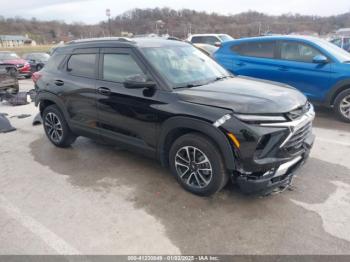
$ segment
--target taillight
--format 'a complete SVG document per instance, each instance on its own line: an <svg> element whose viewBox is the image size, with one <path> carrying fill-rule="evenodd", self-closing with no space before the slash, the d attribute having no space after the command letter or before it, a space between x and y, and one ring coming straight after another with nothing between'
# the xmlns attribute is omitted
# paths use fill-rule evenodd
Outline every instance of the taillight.
<svg viewBox="0 0 350 262"><path fill-rule="evenodd" d="M34 83L36 83L42 76L43 75L39 72L35 72L31 75L33 76L31 77Z"/></svg>

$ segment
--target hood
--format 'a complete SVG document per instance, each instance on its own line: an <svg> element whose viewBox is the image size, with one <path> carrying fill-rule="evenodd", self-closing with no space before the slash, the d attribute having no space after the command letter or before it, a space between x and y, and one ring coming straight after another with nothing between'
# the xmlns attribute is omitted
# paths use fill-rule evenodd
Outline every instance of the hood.
<svg viewBox="0 0 350 262"><path fill-rule="evenodd" d="M273 82L244 77L235 77L233 78L218 81L202 86L184 89L175 90L182 100L193 103L201 104L224 108L233 110L234 112L248 114L267 114L286 113L304 105L307 101L306 97L296 89L286 85Z"/></svg>

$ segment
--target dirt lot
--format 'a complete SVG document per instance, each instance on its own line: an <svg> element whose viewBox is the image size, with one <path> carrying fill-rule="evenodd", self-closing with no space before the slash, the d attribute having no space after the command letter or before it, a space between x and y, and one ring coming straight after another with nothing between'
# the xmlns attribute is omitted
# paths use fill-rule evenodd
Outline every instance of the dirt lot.
<svg viewBox="0 0 350 262"><path fill-rule="evenodd" d="M45 137L41 126L32 127L31 122L37 110L32 104L16 107L12 107L3 103L0 107L0 112L14 116L28 112L32 117L21 119L9 118L18 131L0 135L0 227L0 254L190 254L350 254L350 125L342 123L335 119L329 110L317 110L314 132L317 137L310 159L295 179L295 190L264 198L243 196L236 188L230 185L212 198L201 198L190 194L181 189L172 176L156 162L118 148L102 145L85 138L79 138L71 149L59 149L50 144ZM31 80L21 80L21 90L32 88Z"/></svg>

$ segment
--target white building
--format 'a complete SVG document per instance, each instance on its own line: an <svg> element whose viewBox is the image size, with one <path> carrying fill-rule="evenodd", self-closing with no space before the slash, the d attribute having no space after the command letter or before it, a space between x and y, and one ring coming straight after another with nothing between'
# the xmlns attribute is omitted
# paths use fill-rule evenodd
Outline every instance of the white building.
<svg viewBox="0 0 350 262"><path fill-rule="evenodd" d="M21 46L25 44L31 44L32 42L32 40L25 36L19 35L0 35L0 47L12 47Z"/></svg>
<svg viewBox="0 0 350 262"><path fill-rule="evenodd" d="M336 31L336 35L341 36L350 36L350 28L342 28Z"/></svg>

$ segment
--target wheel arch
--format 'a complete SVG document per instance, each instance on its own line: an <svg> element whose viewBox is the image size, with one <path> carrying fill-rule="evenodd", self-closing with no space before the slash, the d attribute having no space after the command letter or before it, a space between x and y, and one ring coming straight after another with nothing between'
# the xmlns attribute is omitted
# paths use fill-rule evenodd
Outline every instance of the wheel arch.
<svg viewBox="0 0 350 262"><path fill-rule="evenodd" d="M63 114L68 123L69 121L68 113L66 110L62 101L55 95L48 92L41 92L37 94L35 100L35 105L38 106L39 106L40 113L42 114L44 110L47 106L54 105L52 104L56 105Z"/></svg>
<svg viewBox="0 0 350 262"><path fill-rule="evenodd" d="M169 151L173 142L182 135L193 132L197 132L202 134L210 138L218 147L224 159L225 164L226 168L233 171L235 167L234 162L234 152L232 147L227 137L217 128L213 126L209 123L205 121L188 117L176 116L178 117L173 117L165 121L162 126L160 133L158 145L158 156L163 167L169 165L168 158Z"/></svg>
<svg viewBox="0 0 350 262"><path fill-rule="evenodd" d="M327 96L326 101L326 105L331 106L333 106L337 96L342 92L348 89L350 89L350 79L345 79L347 80L342 80L335 84L328 93Z"/></svg>

